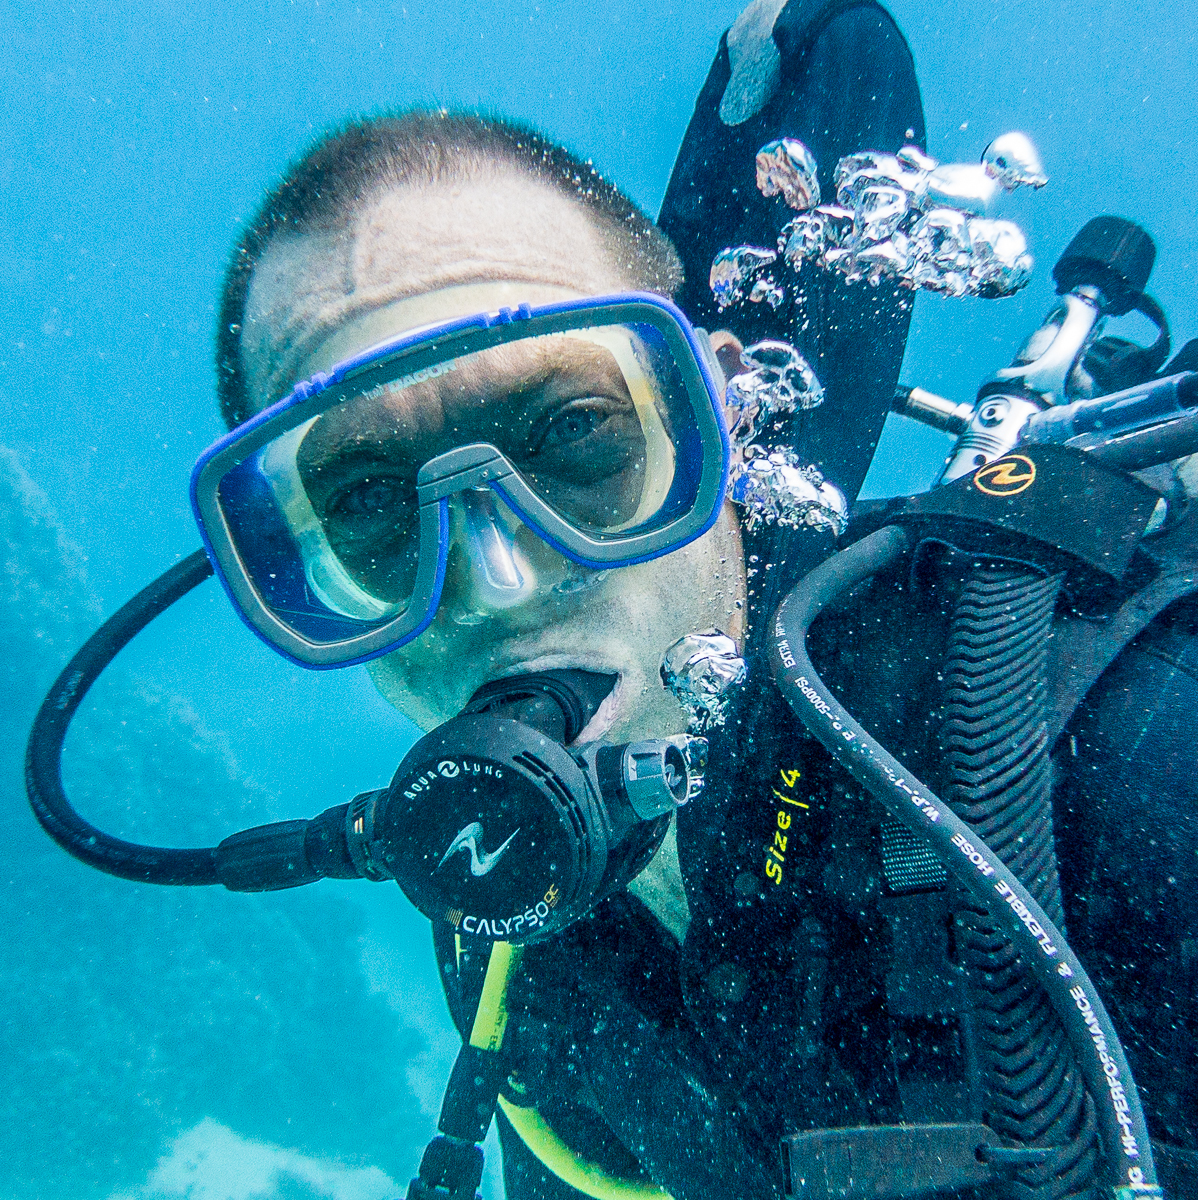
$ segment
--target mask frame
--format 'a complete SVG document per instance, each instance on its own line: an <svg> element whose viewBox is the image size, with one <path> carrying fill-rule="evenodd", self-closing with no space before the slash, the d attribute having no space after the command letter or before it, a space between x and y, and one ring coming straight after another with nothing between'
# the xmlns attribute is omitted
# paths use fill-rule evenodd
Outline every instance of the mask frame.
<svg viewBox="0 0 1198 1200"><path fill-rule="evenodd" d="M191 475L191 504L208 556L235 609L252 631L289 660L313 670L361 664L418 638L435 617L444 583L450 538L449 498L468 489L489 486L530 530L570 561L595 569L611 569L651 560L681 548L712 528L726 494L730 450L723 417L719 370L706 339L670 301L651 293L633 292L539 306L523 304L413 330L371 348L295 386L288 395L219 440L201 455ZM476 442L452 448L426 462L416 477L419 513L417 570L411 599L401 613L379 619L359 633L317 641L289 625L261 595L221 501L219 486L229 473L281 435L383 382L429 369L447 360L520 340L593 326L646 324L660 334L674 361L689 407L688 445L676 445L676 473L661 525L594 537L570 522L536 494L505 455L490 443Z"/></svg>

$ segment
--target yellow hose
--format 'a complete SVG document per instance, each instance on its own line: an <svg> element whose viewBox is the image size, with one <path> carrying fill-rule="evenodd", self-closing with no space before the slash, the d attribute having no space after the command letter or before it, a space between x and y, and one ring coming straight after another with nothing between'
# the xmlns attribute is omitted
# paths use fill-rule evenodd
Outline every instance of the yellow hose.
<svg viewBox="0 0 1198 1200"><path fill-rule="evenodd" d="M500 1095L498 1102L500 1109L533 1155L551 1172L565 1183L595 1200L673 1200L669 1194L655 1185L616 1177L584 1159L569 1147L549 1125L535 1108L520 1108Z"/></svg>
<svg viewBox="0 0 1198 1200"><path fill-rule="evenodd" d="M558 1136L534 1107L520 1108L499 1095L498 1106L533 1155L551 1172L567 1184L595 1200L673 1200L669 1194L654 1185L616 1177L578 1155ZM497 1053L502 1045L508 1017L506 1002L507 987L520 962L523 948L499 940L492 945L483 986L469 1040L471 1046Z"/></svg>

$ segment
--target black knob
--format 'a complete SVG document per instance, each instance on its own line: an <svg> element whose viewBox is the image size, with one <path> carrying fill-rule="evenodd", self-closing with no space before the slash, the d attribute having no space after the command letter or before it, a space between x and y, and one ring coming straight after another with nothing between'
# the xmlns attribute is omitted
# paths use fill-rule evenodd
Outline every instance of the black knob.
<svg viewBox="0 0 1198 1200"><path fill-rule="evenodd" d="M1104 296L1103 312L1109 315L1123 315L1134 308L1148 282L1154 264L1156 249L1151 235L1137 224L1118 216L1104 215L1090 220L1070 242L1052 272L1058 294L1064 294L1084 285L1096 286Z"/></svg>

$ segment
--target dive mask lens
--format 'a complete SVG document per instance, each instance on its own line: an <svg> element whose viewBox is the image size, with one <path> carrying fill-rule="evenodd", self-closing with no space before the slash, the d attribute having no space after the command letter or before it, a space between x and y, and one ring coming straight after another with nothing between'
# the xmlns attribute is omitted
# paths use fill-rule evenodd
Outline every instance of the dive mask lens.
<svg viewBox="0 0 1198 1200"><path fill-rule="evenodd" d="M413 334L374 349L305 384L207 452L193 474L193 501L211 553L234 601L253 628L288 656L310 666L337 666L371 657L417 637L435 614L445 573L452 502L476 518L483 488L531 530L574 562L597 568L625 565L667 553L702 533L716 518L726 479L727 442L704 349L679 312L660 298L638 296L487 314Z"/></svg>

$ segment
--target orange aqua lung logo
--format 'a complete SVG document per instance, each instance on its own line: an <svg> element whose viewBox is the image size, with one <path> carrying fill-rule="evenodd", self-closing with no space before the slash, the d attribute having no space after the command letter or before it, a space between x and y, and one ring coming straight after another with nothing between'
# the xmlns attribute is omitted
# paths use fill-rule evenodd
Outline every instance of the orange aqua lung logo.
<svg viewBox="0 0 1198 1200"><path fill-rule="evenodd" d="M1021 493L1031 486L1036 477L1036 465L1030 458L1022 455L1009 455L978 470L973 477L974 486L985 494L1002 497L1011 496Z"/></svg>

